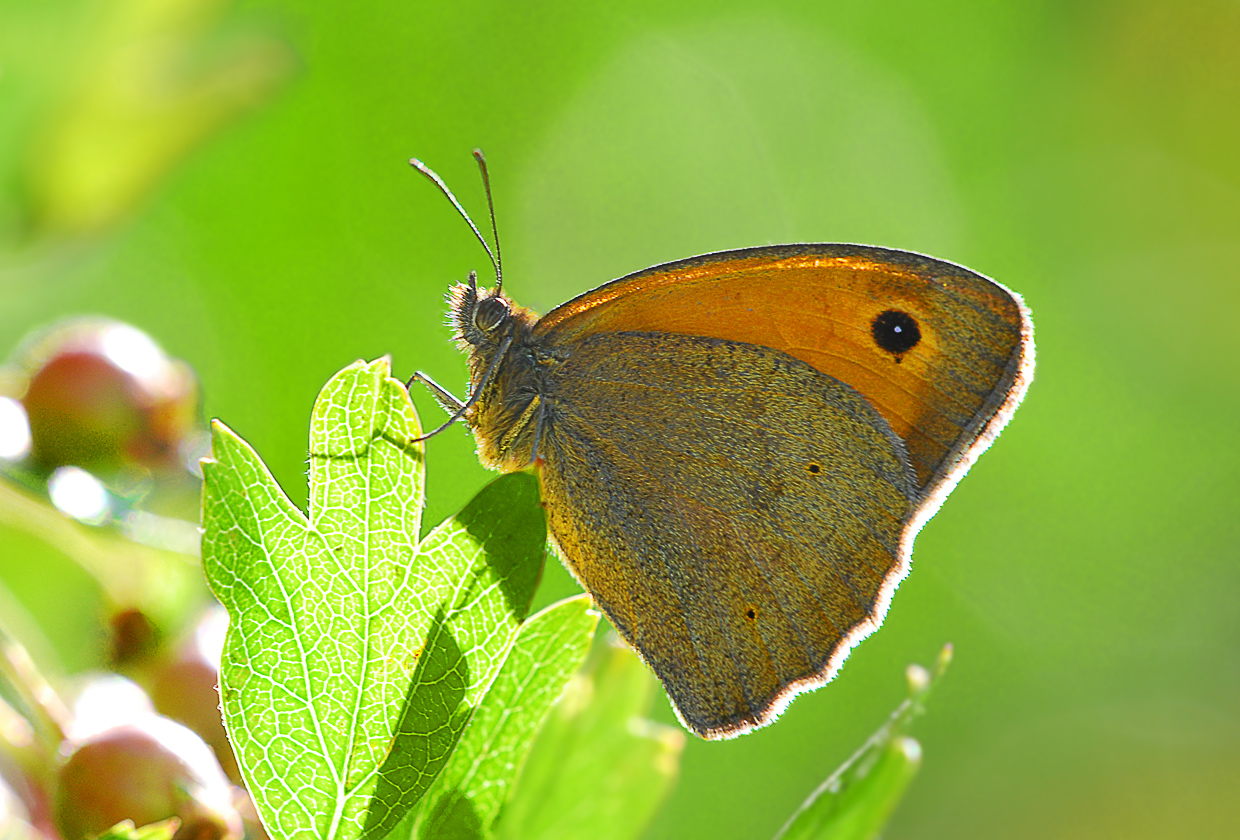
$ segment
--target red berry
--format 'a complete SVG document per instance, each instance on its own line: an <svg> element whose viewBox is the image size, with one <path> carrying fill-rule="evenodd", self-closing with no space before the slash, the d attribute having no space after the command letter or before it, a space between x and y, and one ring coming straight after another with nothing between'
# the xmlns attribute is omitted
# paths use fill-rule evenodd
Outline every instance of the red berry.
<svg viewBox="0 0 1240 840"><path fill-rule="evenodd" d="M48 471L62 465L75 465L104 475L129 465L158 469L179 466L179 444L197 423L197 382L187 366L169 359L146 334L128 324L91 318L63 322L29 340L16 359L29 381L22 401L29 420L32 456L37 464Z"/></svg>
<svg viewBox="0 0 1240 840"><path fill-rule="evenodd" d="M243 831L241 819L232 803L232 788L206 744L187 728L159 715L139 714L131 721L107 728L78 742L58 773L55 806L57 824L65 840L78 840L100 832L127 818L142 826L176 816L182 821L175 840L240 840Z"/></svg>
<svg viewBox="0 0 1240 840"><path fill-rule="evenodd" d="M218 688L220 659L228 621L226 612L217 606L207 611L191 635L177 650L174 656L155 665L147 680L149 693L156 709L161 713L184 724L196 732L211 747L225 772L234 783L241 784L241 778L235 755L227 738L222 720Z"/></svg>

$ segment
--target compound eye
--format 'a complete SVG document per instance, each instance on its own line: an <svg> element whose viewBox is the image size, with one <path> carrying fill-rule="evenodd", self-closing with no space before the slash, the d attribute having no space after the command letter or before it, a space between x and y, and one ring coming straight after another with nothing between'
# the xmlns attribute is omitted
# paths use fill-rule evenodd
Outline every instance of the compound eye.
<svg viewBox="0 0 1240 840"><path fill-rule="evenodd" d="M504 299L493 297L481 300L475 309L474 317L475 325L484 332L489 332L497 328L509 315L509 309Z"/></svg>

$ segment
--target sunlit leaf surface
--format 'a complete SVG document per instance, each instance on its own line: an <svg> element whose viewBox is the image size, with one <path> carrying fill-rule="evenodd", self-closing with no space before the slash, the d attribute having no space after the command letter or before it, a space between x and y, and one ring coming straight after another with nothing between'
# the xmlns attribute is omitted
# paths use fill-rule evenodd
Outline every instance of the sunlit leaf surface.
<svg viewBox="0 0 1240 840"><path fill-rule="evenodd" d="M586 656L598 619L588 596L577 596L552 605L525 622L504 664L449 761L431 789L393 838L470 838L487 836L525 759L540 725Z"/></svg>
<svg viewBox="0 0 1240 840"><path fill-rule="evenodd" d="M658 683L632 650L608 643L598 645L586 670L572 681L539 735L525 767L498 822L495 836L504 840L571 840L578 837L594 840L623 840L640 837L676 782L685 736L680 729L657 724L646 718Z"/></svg>
<svg viewBox="0 0 1240 840"><path fill-rule="evenodd" d="M213 461L205 464L203 559L209 581L231 618L221 673L224 718L257 807L272 838L341 840L384 835L426 791L442 768L503 661L528 607L544 554L545 534L534 478L520 474L501 478L482 491L465 509L417 543L423 494L422 451L409 441L421 432L404 388L389 376L385 359L349 366L326 384L313 411L310 446L310 513L308 518L288 500L252 449L221 423L214 426Z"/></svg>

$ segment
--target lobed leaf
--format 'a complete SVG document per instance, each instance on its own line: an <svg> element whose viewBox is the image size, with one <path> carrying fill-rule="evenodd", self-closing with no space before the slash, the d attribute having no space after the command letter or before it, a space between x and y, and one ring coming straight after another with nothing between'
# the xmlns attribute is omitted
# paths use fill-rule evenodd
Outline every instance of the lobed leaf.
<svg viewBox="0 0 1240 840"><path fill-rule="evenodd" d="M387 359L348 366L328 382L315 405L311 426L310 512L307 518L285 496L253 450L222 424L213 424L213 461L204 462L203 560L208 582L231 616L221 669L221 695L226 726L263 823L274 840L349 840L384 836L419 799L438 775L507 654L539 576L546 537L535 478L522 474L502 477L483 490L465 509L417 543L423 499L423 465L419 423L403 386L389 376Z"/></svg>
<svg viewBox="0 0 1240 840"><path fill-rule="evenodd" d="M640 836L674 785L684 742L683 732L646 719L657 686L650 671L630 649L613 644L599 644L586 671L576 676L538 735L525 766L495 827L496 840L624 840Z"/></svg>
<svg viewBox="0 0 1240 840"><path fill-rule="evenodd" d="M538 730L568 682L586 658L599 616L590 609L590 597L582 595L553 604L525 622L503 665L447 764L431 789L391 838L483 838L488 834L521 767Z"/></svg>

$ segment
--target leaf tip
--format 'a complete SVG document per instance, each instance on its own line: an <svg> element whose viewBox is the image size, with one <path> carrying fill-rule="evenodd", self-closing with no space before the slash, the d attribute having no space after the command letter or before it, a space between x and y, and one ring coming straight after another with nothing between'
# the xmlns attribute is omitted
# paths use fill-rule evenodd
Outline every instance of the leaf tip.
<svg viewBox="0 0 1240 840"><path fill-rule="evenodd" d="M941 676L952 662L954 655L954 646L951 642L947 642L944 646L936 658L935 669L935 678Z"/></svg>
<svg viewBox="0 0 1240 840"><path fill-rule="evenodd" d="M222 442L229 436L235 436L231 429L218 418L212 418L209 422L211 445L207 454L199 458L199 463L204 476L219 462L218 453Z"/></svg>

